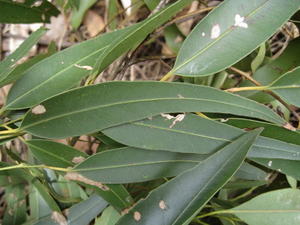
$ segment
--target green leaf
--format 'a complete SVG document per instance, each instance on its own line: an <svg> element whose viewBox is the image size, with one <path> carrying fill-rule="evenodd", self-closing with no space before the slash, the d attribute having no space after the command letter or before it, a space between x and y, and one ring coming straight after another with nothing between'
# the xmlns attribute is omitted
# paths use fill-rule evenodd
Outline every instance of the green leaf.
<svg viewBox="0 0 300 225"><path fill-rule="evenodd" d="M29 59L25 62L19 65L18 65L14 68L13 69L6 78L0 81L0 86L4 86L5 85L13 82L17 80L21 77L22 77L24 73L28 70L34 65L44 59L50 56L56 52L56 47L54 42L51 42L48 48L48 52L46 53L42 53L33 57Z"/></svg>
<svg viewBox="0 0 300 225"><path fill-rule="evenodd" d="M173 16L186 6L194 0L177 0L172 4L164 8L143 21L135 25L135 29L133 29L125 35L115 39L111 43L110 48L107 48L103 54L100 58L99 61L95 67L94 72L98 73L102 71L113 62L113 61L126 52L135 47L139 44L152 32L158 27L165 23L167 21Z"/></svg>
<svg viewBox="0 0 300 225"><path fill-rule="evenodd" d="M105 209L102 214L99 218L100 219L96 219L95 225L115 225L121 216L113 207L109 207Z"/></svg>
<svg viewBox="0 0 300 225"><path fill-rule="evenodd" d="M214 121L202 118L192 114L186 114L184 118L181 122L177 122L171 129L174 119L169 120L161 116L158 116L153 118L104 129L102 132L116 141L129 146L152 150L162 150L174 152L205 154L210 154L218 150L245 132L245 131ZM300 146L291 144L268 138L263 137L259 137L249 152L248 157L265 158L278 158L294 160L300 160Z"/></svg>
<svg viewBox="0 0 300 225"><path fill-rule="evenodd" d="M222 70L232 65L258 47L261 43L265 42L268 38L298 10L300 4L298 0L283 1L281 0L263 0L251 1L246 3L239 0L229 0L223 2L199 23L185 41L179 53L174 67L170 73L185 76L203 76L213 74Z"/></svg>
<svg viewBox="0 0 300 225"><path fill-rule="evenodd" d="M258 69L263 62L265 57L266 51L266 46L264 42L259 48L259 50L256 57L255 58L252 62L251 64L251 68L253 73Z"/></svg>
<svg viewBox="0 0 300 225"><path fill-rule="evenodd" d="M142 182L165 177L170 177L175 176L183 172L196 166L200 162L207 158L209 155L175 153L163 151L152 151L127 147L109 150L95 154L73 168L73 171L87 178L98 182L119 184L122 183L131 183ZM248 180L264 180L266 176L266 173L259 169L248 164L244 164L237 173L235 177Z"/></svg>
<svg viewBox="0 0 300 225"><path fill-rule="evenodd" d="M296 38L290 42L284 52L277 58L273 60L269 63L265 65L260 68L253 74L253 78L258 81L263 85L268 85L270 84L284 74L298 66L300 66L300 58L298 57L298 53L300 46L300 38ZM271 96L265 93L256 91L247 91L239 93L242 96L247 97L258 101L263 103L267 103L273 100ZM241 86L253 86L253 83L249 81L245 81L241 83Z"/></svg>
<svg viewBox="0 0 300 225"><path fill-rule="evenodd" d="M6 79L9 79L10 74L16 69L17 63L20 59L24 57L30 50L39 40L46 32L47 30L44 28L40 28L29 36L16 50L2 61L1 60L0 67L0 83L1 87L5 82ZM0 4L1 6L1 1Z"/></svg>
<svg viewBox="0 0 300 225"><path fill-rule="evenodd" d="M121 218L117 224L134 224L138 222L144 225L172 225L181 225L186 222L191 220L220 188L227 182L241 165L249 149L261 130L254 130L240 137L232 143L227 145L221 150L196 166L192 169L185 172L151 192L145 200L141 200L129 213Z"/></svg>
<svg viewBox="0 0 300 225"><path fill-rule="evenodd" d="M272 191L258 196L254 198L249 201L227 211L227 213L233 213L249 225L269 225L298 224L300 223L300 219L299 215L300 211L300 191L296 189L282 189L280 190Z"/></svg>
<svg viewBox="0 0 300 225"><path fill-rule="evenodd" d="M94 194L95 195L90 196L88 199L77 204L68 209L67 208L68 212L67 218L65 218L61 217L60 223L54 215L58 215L57 214L56 212L52 212L52 214L48 216L40 218L38 221L31 221L27 224L34 225L60 225L64 224L81 225L87 225L106 207L107 203L100 197Z"/></svg>
<svg viewBox="0 0 300 225"><path fill-rule="evenodd" d="M26 193L24 192L24 188L25 188L24 184L20 184L22 185L16 185L10 186L5 188L5 193L4 197L6 204L6 209L3 218L2 225L18 225L23 223L26 219Z"/></svg>
<svg viewBox="0 0 300 225"><path fill-rule="evenodd" d="M67 167L73 166L78 159L77 163L83 160L88 155L75 149L69 146L59 143L53 142L46 140L29 140L25 142L29 147L34 156L43 163L50 166ZM97 193L116 208L121 209L125 208L129 206L131 202L131 198L129 194L125 188L121 185L109 185L110 191L104 191L96 189Z"/></svg>
<svg viewBox="0 0 300 225"><path fill-rule="evenodd" d="M30 140L26 141L26 143L30 149L30 150L34 156L36 158L41 162L49 166L62 167L67 167L74 166L75 163L71 161L81 160L79 159L82 158L86 158L87 154L71 147L70 146L59 143L46 140L37 140L33 139L35 140Z"/></svg>
<svg viewBox="0 0 300 225"><path fill-rule="evenodd" d="M0 0L0 23L34 23L41 22L46 23L50 22L50 17L52 16L56 16L60 13L54 5L47 1L42 1L40 5L38 2L40 1L35 1L29 0L24 3L19 3L15 1L7 0Z"/></svg>
<svg viewBox="0 0 300 225"><path fill-rule="evenodd" d="M158 152L146 150L127 147L109 150L95 154L73 168L73 171L78 173L83 176L96 181L106 183L129 183L140 182L157 179L158 178L175 176L182 172L195 166L201 161L207 158L209 156L196 154L183 154L160 151Z"/></svg>
<svg viewBox="0 0 300 225"><path fill-rule="evenodd" d="M97 2L97 0L77 0L76 3L80 5L79 6L77 10L75 7L72 11L71 18L71 24L73 28L73 29L77 29L80 25L83 19L86 12L91 6Z"/></svg>
<svg viewBox="0 0 300 225"><path fill-rule="evenodd" d="M108 82L100 84L76 89L54 97L37 106L37 109L43 109L41 113L39 112L35 114L35 108L26 115L24 119L21 127L30 133L38 136L52 138L61 138L71 136L76 136L93 132L124 123L133 121L166 112L192 112L196 111L228 113L245 116L254 117L281 124L286 122L268 108L253 101L238 96L205 86L193 85L181 83L153 82Z"/></svg>
<svg viewBox="0 0 300 225"><path fill-rule="evenodd" d="M28 108L39 103L44 100L50 97L60 93L67 89L74 87L81 79L90 73L93 65L95 64L96 60L110 44L111 40L127 32L128 28L105 34L91 40L86 41L73 46L55 54L47 58L36 64L28 70L25 73L13 86L8 95L5 109L17 109Z"/></svg>
<svg viewBox="0 0 300 225"><path fill-rule="evenodd" d="M280 96L285 101L298 107L300 107L300 97L299 99L300 91L300 67L297 67L296 69L283 75L273 82L267 89L271 90Z"/></svg>
<svg viewBox="0 0 300 225"><path fill-rule="evenodd" d="M268 138L276 139L281 141L290 143L291 144L300 145L300 132L298 131L292 131L282 127L280 127L276 125L264 122L245 119L229 118L225 123L229 124L229 125L237 127L242 129L246 128L251 129L255 128L264 127L265 128L261 134L261 136L270 137Z"/></svg>

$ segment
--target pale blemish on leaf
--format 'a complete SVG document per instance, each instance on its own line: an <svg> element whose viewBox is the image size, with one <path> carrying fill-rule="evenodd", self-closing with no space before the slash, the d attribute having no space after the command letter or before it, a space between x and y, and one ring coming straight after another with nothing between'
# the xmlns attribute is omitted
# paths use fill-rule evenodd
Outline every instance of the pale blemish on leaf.
<svg viewBox="0 0 300 225"><path fill-rule="evenodd" d="M14 62L15 60L16 59L11 59L11 62Z"/></svg>
<svg viewBox="0 0 300 225"><path fill-rule="evenodd" d="M42 21L45 21L46 20L46 16L43 14L41 15Z"/></svg>
<svg viewBox="0 0 300 225"><path fill-rule="evenodd" d="M40 5L44 2L41 0L39 0L35 2L30 6L33 7L37 7L42 6Z"/></svg>
<svg viewBox="0 0 300 225"><path fill-rule="evenodd" d="M109 187L108 187L100 182L95 181L87 178L83 176L78 173L73 172L69 172L65 175L65 179L76 181L82 182L89 185L95 186L103 190L103 191L107 191L110 190Z"/></svg>
<svg viewBox="0 0 300 225"><path fill-rule="evenodd" d="M203 38L206 34L205 33L205 32L202 32L201 36L202 35Z"/></svg>
<svg viewBox="0 0 300 225"><path fill-rule="evenodd" d="M84 157L80 156L78 157L74 157L72 160L73 163L77 164L82 162L86 159Z"/></svg>
<svg viewBox="0 0 300 225"><path fill-rule="evenodd" d="M234 26L238 27L247 28L248 28L248 24L245 22L244 21L245 18L241 16L238 14L236 14L235 17L235 22Z"/></svg>
<svg viewBox="0 0 300 225"><path fill-rule="evenodd" d="M167 205L166 205L165 201L161 200L159 203L159 208L163 210L166 210L167 209Z"/></svg>
<svg viewBox="0 0 300 225"><path fill-rule="evenodd" d="M139 221L141 220L142 216L140 212L136 211L135 211L133 215L134 220L138 222Z"/></svg>
<svg viewBox="0 0 300 225"><path fill-rule="evenodd" d="M180 94L176 95L179 97L177 98L184 99L184 97Z"/></svg>
<svg viewBox="0 0 300 225"><path fill-rule="evenodd" d="M68 223L65 217L60 213L56 211L53 211L51 217L51 219L55 221L57 224L62 225L68 225Z"/></svg>
<svg viewBox="0 0 300 225"><path fill-rule="evenodd" d="M170 128L174 127L177 122L179 122L183 121L184 117L185 119L185 114L178 114L175 118L171 125L168 127Z"/></svg>
<svg viewBox="0 0 300 225"><path fill-rule="evenodd" d="M269 167L271 167L273 162L271 161L269 161L268 164Z"/></svg>
<svg viewBox="0 0 300 225"><path fill-rule="evenodd" d="M219 37L221 33L221 30L219 24L217 24L213 26L211 32L211 39L215 39Z"/></svg>
<svg viewBox="0 0 300 225"><path fill-rule="evenodd" d="M283 125L284 128L292 131L296 131L296 128L291 125L290 123L287 123Z"/></svg>
<svg viewBox="0 0 300 225"><path fill-rule="evenodd" d="M44 114L46 112L46 108L42 105L38 105L36 106L33 108L32 108L31 112L36 115Z"/></svg>
<svg viewBox="0 0 300 225"><path fill-rule="evenodd" d="M228 121L230 119L226 118L228 119L221 118L220 121L221 122L223 123Z"/></svg>
<svg viewBox="0 0 300 225"><path fill-rule="evenodd" d="M87 71L93 70L93 67L87 65L83 66L76 64L73 65L76 67L82 69L89 70Z"/></svg>
<svg viewBox="0 0 300 225"><path fill-rule="evenodd" d="M164 118L168 119L169 120L176 118L175 117L169 114L161 113L160 115Z"/></svg>

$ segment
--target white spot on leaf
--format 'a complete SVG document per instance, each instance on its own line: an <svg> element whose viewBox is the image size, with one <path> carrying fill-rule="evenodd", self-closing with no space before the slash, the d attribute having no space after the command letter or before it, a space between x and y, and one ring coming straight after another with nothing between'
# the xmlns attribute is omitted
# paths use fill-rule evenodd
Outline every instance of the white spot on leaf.
<svg viewBox="0 0 300 225"><path fill-rule="evenodd" d="M160 115L164 118L168 119L169 120L176 118L175 117L169 114L161 113Z"/></svg>
<svg viewBox="0 0 300 225"><path fill-rule="evenodd" d="M248 24L245 22L244 21L245 18L241 16L238 14L236 14L235 17L235 22L234 26L238 27L247 28L248 28Z"/></svg>
<svg viewBox="0 0 300 225"><path fill-rule="evenodd" d="M221 30L219 24L217 24L213 26L211 32L211 39L215 39L219 37L221 32Z"/></svg>
<svg viewBox="0 0 300 225"><path fill-rule="evenodd" d="M269 161L268 164L269 167L273 166L272 165L272 161Z"/></svg>
<svg viewBox="0 0 300 225"><path fill-rule="evenodd" d="M86 159L84 157L80 156L78 157L74 157L72 160L73 163L77 164L82 162Z"/></svg>
<svg viewBox="0 0 300 225"><path fill-rule="evenodd" d="M202 35L203 38L205 36L205 32L202 32L201 36Z"/></svg>
<svg viewBox="0 0 300 225"><path fill-rule="evenodd" d="M82 69L89 70L87 71L93 70L93 67L89 66L85 65L87 66L83 66L76 64L73 65L76 67Z"/></svg>
<svg viewBox="0 0 300 225"><path fill-rule="evenodd" d="M228 119L221 118L220 121L221 122L223 123L228 121L230 119L226 118Z"/></svg>
<svg viewBox="0 0 300 225"><path fill-rule="evenodd" d="M38 105L34 107L31 111L32 113L36 115L43 114L46 112L46 108L42 105Z"/></svg>
<svg viewBox="0 0 300 225"><path fill-rule="evenodd" d="M175 118L175 119L171 125L170 124L169 128L175 127L174 126L177 122L181 122L185 117L185 114L178 114Z"/></svg>
<svg viewBox="0 0 300 225"><path fill-rule="evenodd" d="M136 211L135 211L133 215L135 221L137 221L137 222L141 220L142 216L140 212Z"/></svg>
<svg viewBox="0 0 300 225"><path fill-rule="evenodd" d="M167 209L167 205L166 205L165 201L161 200L159 203L159 205L160 209L165 210Z"/></svg>

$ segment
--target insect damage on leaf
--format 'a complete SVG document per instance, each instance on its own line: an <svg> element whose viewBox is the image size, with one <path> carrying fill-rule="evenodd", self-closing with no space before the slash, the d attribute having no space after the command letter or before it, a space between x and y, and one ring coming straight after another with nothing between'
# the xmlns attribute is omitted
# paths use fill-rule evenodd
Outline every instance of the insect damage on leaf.
<svg viewBox="0 0 300 225"><path fill-rule="evenodd" d="M135 211L133 215L134 220L138 222L139 221L141 220L142 216L140 212L136 211Z"/></svg>
<svg viewBox="0 0 300 225"><path fill-rule="evenodd" d="M248 24L245 22L244 21L245 18L241 16L238 14L236 14L235 17L235 22L234 26L238 27L247 28L248 28Z"/></svg>
<svg viewBox="0 0 300 225"><path fill-rule="evenodd" d="M87 71L93 70L93 67L86 65L87 66L83 66L76 64L73 65L76 67L82 69L89 70Z"/></svg>
<svg viewBox="0 0 300 225"><path fill-rule="evenodd" d="M60 213L56 211L53 211L51 217L51 219L55 221L57 224L62 225L68 225L68 223L65 217Z"/></svg>
<svg viewBox="0 0 300 225"><path fill-rule="evenodd" d="M36 106L33 108L32 108L31 112L36 115L43 114L46 112L46 108L42 105L38 105Z"/></svg>
<svg viewBox="0 0 300 225"><path fill-rule="evenodd" d="M159 208L163 210L166 210L167 209L167 205L166 205L165 201L161 200L159 203Z"/></svg>
<svg viewBox="0 0 300 225"><path fill-rule="evenodd" d="M84 157L80 156L78 157L74 157L72 160L73 163L77 164L82 162L86 159Z"/></svg>
<svg viewBox="0 0 300 225"><path fill-rule="evenodd" d="M70 180L77 181L90 185L95 186L103 190L103 191L107 191L110 190L109 187L108 187L100 182L94 181L83 176L77 173L73 172L70 172L65 175L66 180L67 179Z"/></svg>
<svg viewBox="0 0 300 225"><path fill-rule="evenodd" d="M185 119L185 114L178 114L175 118L171 125L168 127L170 128L174 127L177 122L179 122L183 121L184 117Z"/></svg>
<svg viewBox="0 0 300 225"><path fill-rule="evenodd" d="M211 39L215 39L219 37L221 32L221 30L219 24L217 24L213 26L211 32Z"/></svg>

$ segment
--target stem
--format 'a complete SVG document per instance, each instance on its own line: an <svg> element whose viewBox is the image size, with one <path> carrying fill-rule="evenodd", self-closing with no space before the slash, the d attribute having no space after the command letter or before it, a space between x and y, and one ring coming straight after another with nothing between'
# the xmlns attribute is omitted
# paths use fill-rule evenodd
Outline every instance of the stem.
<svg viewBox="0 0 300 225"><path fill-rule="evenodd" d="M173 76L173 72L171 71L169 72L165 75L164 74L163 79L162 77L160 81L166 81L172 77Z"/></svg>
<svg viewBox="0 0 300 225"><path fill-rule="evenodd" d="M246 91L250 91L259 90L263 91L268 89L268 86L252 86L248 87L240 87L232 88L225 90L228 92L235 92Z"/></svg>
<svg viewBox="0 0 300 225"><path fill-rule="evenodd" d="M55 167L43 165L28 165L24 163L19 163L21 164L5 167L0 168L0 171L4 171L14 169L19 169L34 168L38 168L51 169L57 171L70 172L71 170L72 169L65 168Z"/></svg>
<svg viewBox="0 0 300 225"><path fill-rule="evenodd" d="M279 96L277 94L270 90L261 90L264 92L270 95L275 99L277 100L282 104L297 118L298 122L298 127L300 127L300 117L294 109ZM247 79L256 85L256 86L260 86L264 87L261 83L252 78L249 73L242 71L234 67L230 67L231 70L239 74Z"/></svg>

